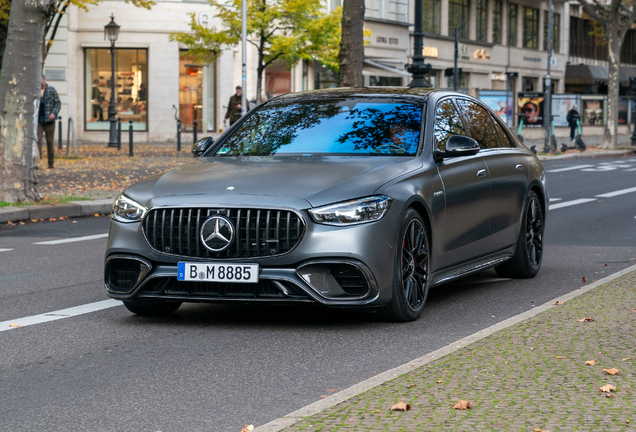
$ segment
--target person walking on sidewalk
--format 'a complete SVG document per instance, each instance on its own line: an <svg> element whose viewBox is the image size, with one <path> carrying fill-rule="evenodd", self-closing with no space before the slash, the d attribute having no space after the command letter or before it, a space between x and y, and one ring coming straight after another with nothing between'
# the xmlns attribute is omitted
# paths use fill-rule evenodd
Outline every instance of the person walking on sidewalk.
<svg viewBox="0 0 636 432"><path fill-rule="evenodd" d="M577 111L577 107L575 104L570 111L568 113L566 119L570 128L570 133L571 141L574 140L575 136L575 131L577 127L577 120L580 116L579 112Z"/></svg>
<svg viewBox="0 0 636 432"><path fill-rule="evenodd" d="M42 141L45 137L47 145L48 166L49 170L54 168L54 144L55 122L61 108L61 103L57 91L46 83L46 79L43 75L42 80L42 84L40 104L38 120L38 133L37 140L39 156L42 159Z"/></svg>
<svg viewBox="0 0 636 432"><path fill-rule="evenodd" d="M237 85L236 90L236 94L232 95L228 103L227 110L224 121L229 119L231 127L241 116L242 100L242 87Z"/></svg>

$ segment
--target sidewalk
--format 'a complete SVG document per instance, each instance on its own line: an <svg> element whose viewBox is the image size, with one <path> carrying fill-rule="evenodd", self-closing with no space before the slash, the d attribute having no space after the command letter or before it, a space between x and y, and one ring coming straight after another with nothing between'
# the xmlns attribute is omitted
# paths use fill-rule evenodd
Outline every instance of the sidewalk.
<svg viewBox="0 0 636 432"><path fill-rule="evenodd" d="M331 432L336 431L552 431L627 431L636 429L636 270L632 266L620 277L558 305L545 305L545 311L431 362L336 405L283 429L266 425L255 430L292 432L311 431ZM452 407L460 400L470 401L473 409L457 410ZM391 407L399 402L409 404L411 409L405 412L391 411ZM608 383L617 389L609 393L599 391ZM615 375L605 372L612 369L619 370ZM293 422L291 414L286 424Z"/></svg>

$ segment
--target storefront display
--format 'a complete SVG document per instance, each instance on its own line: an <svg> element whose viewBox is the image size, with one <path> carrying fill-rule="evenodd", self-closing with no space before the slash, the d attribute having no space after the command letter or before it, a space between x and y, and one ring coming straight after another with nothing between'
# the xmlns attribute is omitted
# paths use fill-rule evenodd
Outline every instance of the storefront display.
<svg viewBox="0 0 636 432"><path fill-rule="evenodd" d="M581 111L580 95L570 94L556 94L552 96L552 114L554 117L554 125L557 127L569 127L569 124L567 120L567 115L571 109L575 109L580 115Z"/></svg>
<svg viewBox="0 0 636 432"><path fill-rule="evenodd" d="M147 101L148 94L147 73L147 49L115 49L115 98L117 117L121 117L123 123L127 123L133 119L133 130L148 131L147 120L148 116ZM87 48L85 52L86 77L85 126L86 131L109 131L108 110L111 98L111 81L112 77L110 48Z"/></svg>
<svg viewBox="0 0 636 432"><path fill-rule="evenodd" d="M581 101L582 109L581 113L582 121L582 125L589 126L599 126L605 124L605 114L606 96L581 96Z"/></svg>

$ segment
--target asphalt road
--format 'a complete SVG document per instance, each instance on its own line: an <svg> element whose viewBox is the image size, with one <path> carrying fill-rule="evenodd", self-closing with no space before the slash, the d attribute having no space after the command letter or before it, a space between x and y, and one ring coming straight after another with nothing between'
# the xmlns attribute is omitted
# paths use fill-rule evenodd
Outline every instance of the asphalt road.
<svg viewBox="0 0 636 432"><path fill-rule="evenodd" d="M475 332L636 263L636 157L572 159L545 162L552 208L548 213L543 266L538 276L530 280L501 280L491 271L432 291L424 315L416 322L405 324L382 323L372 315L312 307L185 305L170 318L143 318L130 314L124 307L105 302L102 269L109 219L104 217L0 227L0 323L23 322L25 327L0 332L0 431L16 431L240 431L243 424L261 425L330 394L421 356ZM97 303L106 309L86 313L64 309Z"/></svg>

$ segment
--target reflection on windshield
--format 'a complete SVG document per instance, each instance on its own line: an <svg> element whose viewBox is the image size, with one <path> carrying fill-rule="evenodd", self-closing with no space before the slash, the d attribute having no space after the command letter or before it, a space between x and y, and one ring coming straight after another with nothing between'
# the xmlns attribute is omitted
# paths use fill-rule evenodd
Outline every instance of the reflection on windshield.
<svg viewBox="0 0 636 432"><path fill-rule="evenodd" d="M361 99L353 100L349 99L308 102L298 102L278 103L266 106L250 115L216 152L216 156L267 156L277 154L353 154L415 156L419 141L422 110L421 106L408 103L386 103Z"/></svg>

